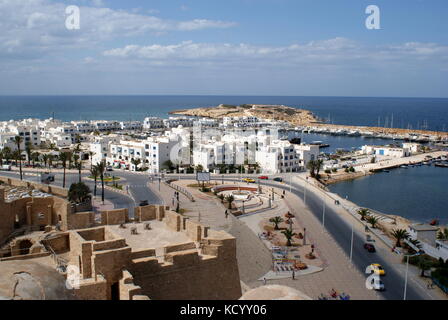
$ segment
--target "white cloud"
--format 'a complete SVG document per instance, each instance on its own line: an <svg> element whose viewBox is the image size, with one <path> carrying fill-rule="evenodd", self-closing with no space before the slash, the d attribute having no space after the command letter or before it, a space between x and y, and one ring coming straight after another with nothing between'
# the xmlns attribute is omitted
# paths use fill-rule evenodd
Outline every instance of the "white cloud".
<svg viewBox="0 0 448 320"><path fill-rule="evenodd" d="M80 5L84 4L95 5L95 7L89 6L80 6L81 20L81 29L76 31L70 31L65 28L65 10L67 3L54 2L49 0L0 0L0 26L2 31L0 35L0 58L4 55L30 57L41 56L45 53L54 50L58 51L65 48L85 48L99 43L99 42L127 37L146 35L154 35L158 36L167 32L178 31L190 31L211 28L229 28L236 24L231 22L202 19L197 19L189 21L179 21L164 19L153 16L136 13L135 11L116 10L102 7L105 1L85 0L78 0Z"/></svg>
<svg viewBox="0 0 448 320"><path fill-rule="evenodd" d="M439 62L442 68L448 54L448 47L430 43L407 43L397 46L381 46L369 47L345 38L336 38L322 41L314 41L304 44L294 44L287 46L259 46L243 43L239 44L221 43L198 43L191 41L185 41L177 44L167 45L154 44L146 46L131 45L104 51L103 55L107 57L134 60L146 61L152 64L164 64L168 65L177 64L189 65L208 62L215 65L230 64L236 66L267 65L291 67L304 66L318 68L326 67L345 68L361 68L365 66L373 66L381 68L396 64L407 64L411 67L413 61L433 63Z"/></svg>

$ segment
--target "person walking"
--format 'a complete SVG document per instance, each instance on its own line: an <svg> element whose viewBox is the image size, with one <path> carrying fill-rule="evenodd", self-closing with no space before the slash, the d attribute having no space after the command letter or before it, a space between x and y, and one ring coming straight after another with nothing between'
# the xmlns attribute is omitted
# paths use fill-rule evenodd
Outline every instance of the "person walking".
<svg viewBox="0 0 448 320"><path fill-rule="evenodd" d="M292 280L295 280L295 271L293 268L292 273Z"/></svg>
<svg viewBox="0 0 448 320"><path fill-rule="evenodd" d="M227 208L225 211L226 220L227 219L229 214Z"/></svg>
<svg viewBox="0 0 448 320"><path fill-rule="evenodd" d="M264 276L263 281L263 285L266 285L266 278Z"/></svg>

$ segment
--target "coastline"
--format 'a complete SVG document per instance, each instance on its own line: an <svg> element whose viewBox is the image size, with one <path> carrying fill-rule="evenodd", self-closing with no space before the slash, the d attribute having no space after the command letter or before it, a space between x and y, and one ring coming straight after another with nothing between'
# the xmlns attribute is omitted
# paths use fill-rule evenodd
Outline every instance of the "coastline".
<svg viewBox="0 0 448 320"><path fill-rule="evenodd" d="M416 134L426 136L434 136L443 139L448 139L448 132L425 130L378 127L374 126L363 126L339 124L330 124L324 123L312 112L308 110L280 105L256 105L246 104L242 106L233 106L221 105L213 107L181 109L168 112L168 114L173 115L194 116L215 119L221 119L228 116L266 116L276 120L282 120L294 125L304 126L308 128L314 127L319 129L334 130L349 130L367 131L376 134L399 135L405 135Z"/></svg>

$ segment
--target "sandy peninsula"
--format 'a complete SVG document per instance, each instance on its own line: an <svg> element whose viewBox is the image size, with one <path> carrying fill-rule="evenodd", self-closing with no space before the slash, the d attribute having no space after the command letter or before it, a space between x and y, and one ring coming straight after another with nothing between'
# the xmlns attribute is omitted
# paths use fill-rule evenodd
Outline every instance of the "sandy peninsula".
<svg viewBox="0 0 448 320"><path fill-rule="evenodd" d="M227 117L254 116L263 119L282 120L296 126L323 127L330 129L361 130L368 131L379 134L403 135L410 134L415 134L442 137L448 137L448 132L440 132L425 130L406 129L394 128L374 127L324 123L310 111L282 105L268 105L246 104L238 106L222 104L218 106L177 110L169 112L169 114L203 117L216 119L220 119Z"/></svg>
<svg viewBox="0 0 448 320"><path fill-rule="evenodd" d="M225 117L231 117L254 116L263 119L268 119L286 121L294 125L306 126L318 124L319 120L315 117L311 111L280 105L257 105L247 104L238 106L226 105L222 104L216 107L211 107L188 109L172 111L169 114L203 117L217 119L221 119Z"/></svg>

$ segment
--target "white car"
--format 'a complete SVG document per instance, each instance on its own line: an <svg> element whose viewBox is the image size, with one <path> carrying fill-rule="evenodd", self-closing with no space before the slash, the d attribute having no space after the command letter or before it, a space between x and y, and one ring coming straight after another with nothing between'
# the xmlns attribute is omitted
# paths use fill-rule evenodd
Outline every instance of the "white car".
<svg viewBox="0 0 448 320"><path fill-rule="evenodd" d="M373 289L378 291L382 291L386 289L385 288L384 284L381 280L381 279L375 277L373 277L370 283Z"/></svg>

